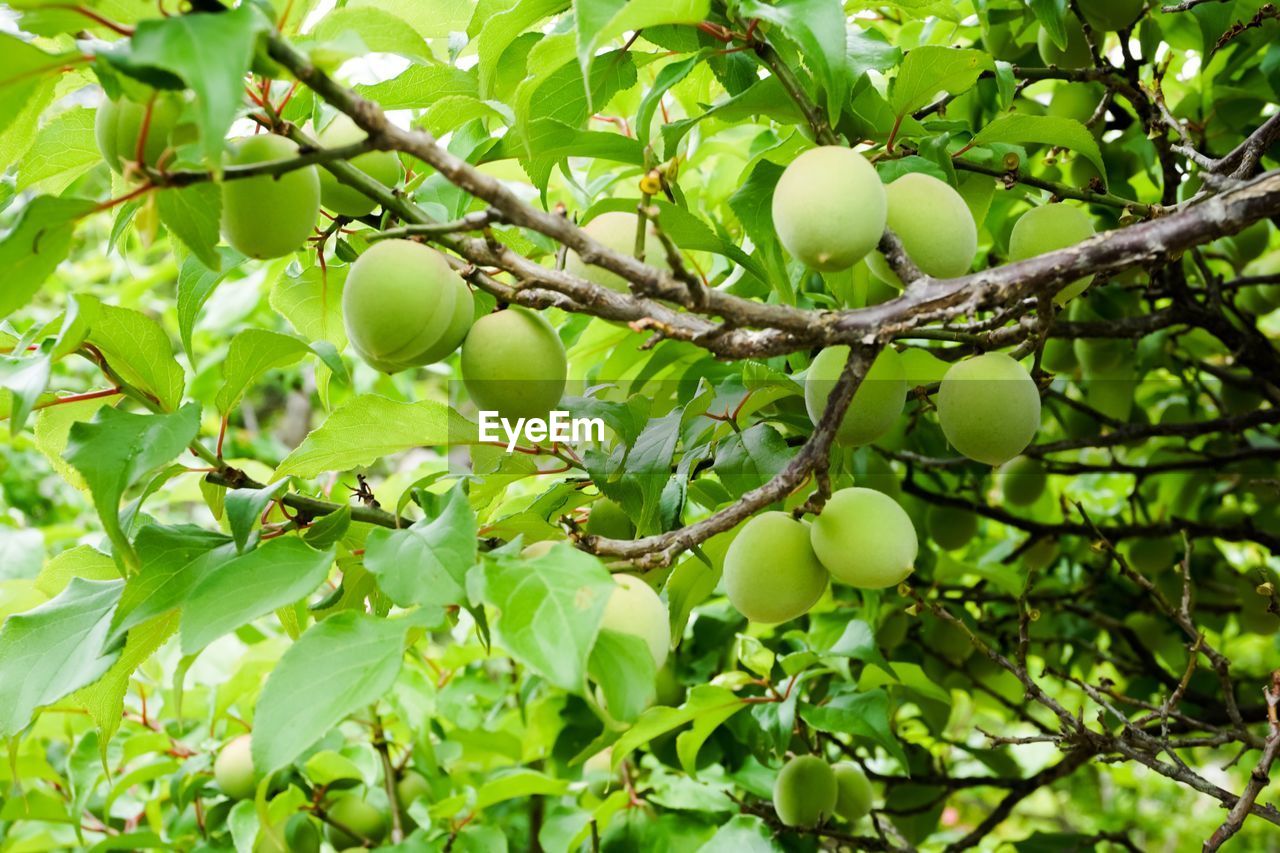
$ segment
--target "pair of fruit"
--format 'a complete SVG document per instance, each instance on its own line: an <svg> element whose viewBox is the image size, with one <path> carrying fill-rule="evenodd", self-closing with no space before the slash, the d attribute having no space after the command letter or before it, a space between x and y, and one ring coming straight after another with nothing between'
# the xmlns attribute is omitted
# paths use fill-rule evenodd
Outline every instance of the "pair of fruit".
<svg viewBox="0 0 1280 853"><path fill-rule="evenodd" d="M855 764L845 761L832 766L818 756L800 754L786 763L776 777L773 793L774 807L780 821L786 826L800 828L812 828L835 814L852 824L870 812L874 797L874 792L864 772Z"/></svg>

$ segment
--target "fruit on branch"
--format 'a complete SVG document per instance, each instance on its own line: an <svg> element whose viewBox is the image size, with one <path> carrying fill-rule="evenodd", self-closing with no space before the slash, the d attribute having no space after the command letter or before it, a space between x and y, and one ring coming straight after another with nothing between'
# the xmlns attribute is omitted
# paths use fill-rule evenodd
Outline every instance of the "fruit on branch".
<svg viewBox="0 0 1280 853"><path fill-rule="evenodd" d="M1005 502L1015 506L1026 506L1034 503L1044 492L1047 482L1047 473L1042 463L1031 457L1019 456L1004 464L999 471L999 480L1001 493Z"/></svg>
<svg viewBox="0 0 1280 853"><path fill-rule="evenodd" d="M260 259L279 257L299 249L313 232L320 206L320 185L316 167L312 165L292 170L278 176L264 175L225 181L222 185L222 234L230 245L247 256ZM298 155L298 146L287 138L270 134L260 134L231 141L225 163L230 166L246 166L293 159Z"/></svg>
<svg viewBox="0 0 1280 853"><path fill-rule="evenodd" d="M779 239L790 254L810 268L821 271L847 270L874 249L883 234L887 217L887 196L878 175L866 158L849 148L841 146L823 146L803 152L787 166L776 185L772 201L772 214Z"/></svg>
<svg viewBox="0 0 1280 853"><path fill-rule="evenodd" d="M862 768L851 762L839 762L833 766L837 787L837 798L834 811L836 815L851 823L857 821L870 812L874 798L874 791Z"/></svg>
<svg viewBox="0 0 1280 853"><path fill-rule="evenodd" d="M1073 15L1066 15L1063 22L1066 32L1066 45L1060 48L1052 39L1047 30L1042 27L1037 37L1037 45L1042 59L1047 66L1055 66L1061 68L1084 68L1092 65L1092 58L1082 26Z"/></svg>
<svg viewBox="0 0 1280 853"><path fill-rule="evenodd" d="M214 764L214 775L217 785L227 796L237 800L251 798L255 793L258 780L254 768L251 755L251 739L249 735L242 735L232 740L219 752Z"/></svg>
<svg viewBox="0 0 1280 853"><path fill-rule="evenodd" d="M1100 84L1069 82L1063 81L1055 85L1046 113L1050 117L1068 118L1084 124L1090 120L1104 97L1105 90ZM1089 126L1095 137L1100 137L1104 129L1102 121ZM1077 154L1074 162L1089 163ZM1092 174L1097 174L1096 167L1090 164Z"/></svg>
<svg viewBox="0 0 1280 853"><path fill-rule="evenodd" d="M670 644L670 626L667 608L658 595L644 580L633 575L615 574L614 579L616 585L606 605L600 627L640 638L648 647L655 664L655 672L661 669L666 660Z"/></svg>
<svg viewBox="0 0 1280 853"><path fill-rule="evenodd" d="M1020 454L1032 440L1039 427L1041 406L1038 388L1023 366L1004 353L992 352L956 362L944 375L936 399L938 416L944 435L955 449L968 458L997 467Z"/></svg>
<svg viewBox="0 0 1280 853"><path fill-rule="evenodd" d="M342 297L344 324L353 348L366 363L387 374L440 360L458 348L470 328L474 312L473 296L465 283L449 265L442 254L431 248L408 240L389 239L374 244L352 263L348 273Z"/></svg>
<svg viewBox="0 0 1280 853"><path fill-rule="evenodd" d="M253 847L254 853L319 853L321 846L321 833L313 819L301 813L295 813L282 825L276 825L276 831L283 840L283 844L269 833L261 832Z"/></svg>
<svg viewBox="0 0 1280 853"><path fill-rule="evenodd" d="M856 391L839 426L836 439L841 445L860 446L873 442L890 430L904 408L908 389L905 372L899 354L889 346L878 354ZM850 349L847 345L827 347L814 359L805 376L804 393L806 408L812 423L817 426L831 393L849 357Z"/></svg>
<svg viewBox="0 0 1280 853"><path fill-rule="evenodd" d="M962 275L970 269L977 246L977 228L968 206L961 195L947 183L924 173L915 172L906 174L887 185L887 227L899 237L908 256L923 274L937 278L948 278ZM880 252L874 250L867 258L868 266L877 277L899 288L904 285Z"/></svg>
<svg viewBox="0 0 1280 853"><path fill-rule="evenodd" d="M590 756L584 761L582 767L582 775L587 784L589 790L598 798L604 798L608 793L617 776L612 766L612 748L608 747Z"/></svg>
<svg viewBox="0 0 1280 853"><path fill-rule="evenodd" d="M331 844L339 850L351 847L364 847L366 839L377 844L385 838L388 828L386 815L356 795L343 795L334 800L327 806L327 816L345 828L340 828L331 823L326 826L326 834ZM353 836L348 830L357 834Z"/></svg>
<svg viewBox="0 0 1280 853"><path fill-rule="evenodd" d="M782 511L770 511L750 518L730 545L726 554L723 571L724 587L730 601L741 614L751 621L771 624L789 621L806 613L821 596L828 582L828 573L815 554L810 539L809 525Z"/></svg>
<svg viewBox="0 0 1280 853"><path fill-rule="evenodd" d="M966 509L944 505L931 505L926 515L926 529L933 542L942 549L950 551L962 548L978 533L979 517L973 512Z"/></svg>
<svg viewBox="0 0 1280 853"><path fill-rule="evenodd" d="M1079 9L1095 31L1120 31L1136 21L1144 9L1144 0L1079 0Z"/></svg>
<svg viewBox="0 0 1280 853"><path fill-rule="evenodd" d="M584 528L587 534L612 539L628 540L634 537L636 528L633 522L619 504L607 498L600 498L593 503Z"/></svg>
<svg viewBox="0 0 1280 853"><path fill-rule="evenodd" d="M596 216L582 228L586 234L613 252L634 257L639 219L638 214L624 211L609 211ZM576 252L571 251L566 255L565 272L612 290L624 293L630 292L630 286L625 278L607 269L585 263ZM642 260L645 264L668 273L670 269L665 250L654 226L650 221L646 226Z"/></svg>
<svg viewBox="0 0 1280 853"><path fill-rule="evenodd" d="M408 770L396 784L397 801L402 809L406 809L417 800L430 795L430 786L426 778L420 773L414 770Z"/></svg>
<svg viewBox="0 0 1280 853"><path fill-rule="evenodd" d="M773 804L779 820L788 827L813 828L833 813L836 806L838 795L837 777L829 764L819 757L811 755L799 755L787 762L778 773L773 790Z"/></svg>
<svg viewBox="0 0 1280 853"><path fill-rule="evenodd" d="M1178 558L1177 545L1173 539L1166 537L1159 538L1143 538L1127 540L1120 545L1119 550L1131 567L1145 575L1152 575L1165 570L1174 565Z"/></svg>
<svg viewBox="0 0 1280 853"><path fill-rule="evenodd" d="M558 403L563 393L567 375L567 361L564 347L553 328L537 313L515 306L484 316L473 325L463 344L461 354L461 370L466 388L478 409L497 411L504 418L544 418Z"/></svg>
<svg viewBox="0 0 1280 853"><path fill-rule="evenodd" d="M147 119L148 104L123 98L116 100L104 99L98 108L95 117L95 137L99 151L113 172L121 174L125 163L137 161L137 148L144 120L147 121L147 135L143 145L142 158L146 166L154 167L163 153L170 147L179 125L182 108L182 101L172 95L156 94L151 100L150 115Z"/></svg>
<svg viewBox="0 0 1280 853"><path fill-rule="evenodd" d="M912 572L918 551L918 538L910 517L893 498L869 488L853 487L836 491L826 503L822 513L811 524L810 541L818 558L835 580L858 588L877 589L898 584Z"/></svg>
<svg viewBox="0 0 1280 853"><path fill-rule="evenodd" d="M1021 216L1014 225L1009 237L1009 256L1011 261L1019 261L1072 246L1094 235L1093 225L1085 213L1064 203L1056 203L1034 208ZM1075 280L1062 286L1055 296L1055 302L1062 305L1085 290L1094 278L1090 275Z"/></svg>
<svg viewBox="0 0 1280 853"><path fill-rule="evenodd" d="M376 201L353 187L342 183L326 169L320 168L318 173L320 184L322 205L333 213L351 217L359 217L370 213L377 205ZM393 151L370 151L349 159L348 163L385 187L392 188L398 184L403 173L397 154ZM351 118L344 114L339 114L318 134L318 140L323 148L335 148L358 143L366 137L365 132L355 124Z"/></svg>

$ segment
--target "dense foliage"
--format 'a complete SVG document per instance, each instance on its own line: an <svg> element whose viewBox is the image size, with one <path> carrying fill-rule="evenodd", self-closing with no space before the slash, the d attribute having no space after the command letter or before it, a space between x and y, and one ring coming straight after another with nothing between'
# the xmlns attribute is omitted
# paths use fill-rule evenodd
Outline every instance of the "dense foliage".
<svg viewBox="0 0 1280 853"><path fill-rule="evenodd" d="M9 427L0 447L0 850L643 850L1280 849L1268 772L1280 749L1277 564L1280 541L1280 218L1280 12L1255 0L1028 0L205 0L0 3L0 407ZM562 410L603 424L603 440L481 440L481 409L515 420Z"/></svg>

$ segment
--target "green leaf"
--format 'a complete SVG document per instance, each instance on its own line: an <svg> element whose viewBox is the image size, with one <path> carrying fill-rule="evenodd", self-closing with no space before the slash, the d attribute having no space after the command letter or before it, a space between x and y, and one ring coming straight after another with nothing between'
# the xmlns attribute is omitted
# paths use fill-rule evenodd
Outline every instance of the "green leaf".
<svg viewBox="0 0 1280 853"><path fill-rule="evenodd" d="M218 263L211 267L195 256L188 256L183 262L179 272L177 288L177 308L179 331L183 346L191 363L195 364L192 336L201 309L218 284L233 270L245 260L243 256L231 249L224 247L217 250ZM289 317L272 299L272 307Z"/></svg>
<svg viewBox="0 0 1280 853"><path fill-rule="evenodd" d="M166 189L159 192L156 199L159 218L174 236L194 254L208 268L214 270L219 268L221 257L216 247L219 240L221 209L221 189L216 183L206 182L179 188Z"/></svg>
<svg viewBox="0 0 1280 853"><path fill-rule="evenodd" d="M722 826L710 840L699 849L698 853L775 853L784 849L773 841L773 833L763 819L754 815L740 814L735 816Z"/></svg>
<svg viewBox="0 0 1280 853"><path fill-rule="evenodd" d="M95 110L75 106L57 115L40 129L31 149L18 165L17 190L29 189L51 194L59 194L88 169L102 162L102 155L97 146L94 133Z"/></svg>
<svg viewBox="0 0 1280 853"><path fill-rule="evenodd" d="M158 650L177 628L178 620L176 615L172 614L139 626L128 633L122 653L103 677L75 694L71 701L86 708L98 729L100 749L105 764L109 742L118 730L123 719L124 701L131 678L138 668Z"/></svg>
<svg viewBox="0 0 1280 853"><path fill-rule="evenodd" d="M498 775L483 784L476 792L474 803L469 803L475 813L496 804L514 799L523 799L535 796L557 796L565 793L569 785L568 780L555 778L546 774L526 768L515 768ZM467 796L459 795L444 799L432 805L428 813L434 818L451 818L469 805Z"/></svg>
<svg viewBox="0 0 1280 853"><path fill-rule="evenodd" d="M661 3L647 2L627 2L623 0L574 0L573 4L576 23L578 60L585 77L599 48L624 33L667 24L695 24L706 19L710 13L710 0L665 0ZM600 105L592 97L588 90L588 105Z"/></svg>
<svg viewBox="0 0 1280 853"><path fill-rule="evenodd" d="M48 54L29 42L8 33L0 33L0 55L4 55L4 65L0 75L0 131L6 130L22 113L23 108L45 81L46 76L55 76L63 70L66 57Z"/></svg>
<svg viewBox="0 0 1280 853"><path fill-rule="evenodd" d="M0 628L0 736L14 736L27 725L36 709L56 701L101 677L115 661L118 651L104 648L112 612L121 594L123 581L92 581L75 578L62 593L52 600L29 611L9 617Z"/></svg>
<svg viewBox="0 0 1280 853"><path fill-rule="evenodd" d="M359 395L338 408L292 452L278 465L273 480L288 476L311 477L326 471L344 471L361 466L366 466L387 455L418 447L445 444L449 438L449 407L434 400L405 403L374 395Z"/></svg>
<svg viewBox="0 0 1280 853"><path fill-rule="evenodd" d="M1049 35L1052 42L1060 49L1064 49L1067 41L1067 35L1065 20L1069 13L1067 0L1027 0L1029 5L1041 27L1045 29Z"/></svg>
<svg viewBox="0 0 1280 853"><path fill-rule="evenodd" d="M282 314L302 337L311 341L329 341L341 350L347 343L341 309L341 298L349 267L312 265L295 275L286 270L276 281L270 292L269 301L272 308Z"/></svg>
<svg viewBox="0 0 1280 853"><path fill-rule="evenodd" d="M824 705L814 706L803 702L800 707L800 717L812 727L824 732L853 734L870 739L882 747L905 767L908 765L906 755L890 727L888 695L881 688L864 692L839 694Z"/></svg>
<svg viewBox="0 0 1280 853"><path fill-rule="evenodd" d="M335 41L352 34L358 37L369 53L387 53L428 60L432 58L430 47L419 33L402 18L377 6L348 6L334 9L318 22L310 35L317 41Z"/></svg>
<svg viewBox="0 0 1280 853"><path fill-rule="evenodd" d="M475 41L478 63L481 97L491 96L492 77L494 70L498 68L501 55L516 38L536 23L569 7L571 0L504 0L502 10L486 17Z"/></svg>
<svg viewBox="0 0 1280 853"><path fill-rule="evenodd" d="M199 430L200 406L192 402L173 414L145 415L122 412L109 407L99 409L93 421L73 423L64 457L84 478L105 528L117 549L117 556L129 552L130 547L120 526L119 503L125 491L145 475L178 456L194 439Z"/></svg>
<svg viewBox="0 0 1280 853"><path fill-rule="evenodd" d="M41 347L40 351L32 357L22 357L11 355L0 355L0 387L9 393L9 409L10 433L13 437L19 434L38 401L47 389L52 369L52 358L47 347Z"/></svg>
<svg viewBox="0 0 1280 853"><path fill-rule="evenodd" d="M1017 113L1009 113L998 118L981 129L973 138L970 144L974 146L996 143L1011 144L1039 143L1070 149L1084 156L1097 167L1099 174L1105 174L1105 167L1097 141L1090 130L1083 124L1075 119L1051 116L1040 116Z"/></svg>
<svg viewBox="0 0 1280 853"><path fill-rule="evenodd" d="M51 273L68 255L77 219L93 209L93 202L83 199L40 196L32 200L23 210L16 224L0 240L0 269L4 270L5 280L0 292L0 320L28 303Z"/></svg>
<svg viewBox="0 0 1280 853"><path fill-rule="evenodd" d="M782 470L796 452L775 428L765 423L756 423L739 433L732 434L721 443L716 454L714 470L724 485L735 498L763 484Z"/></svg>
<svg viewBox="0 0 1280 853"><path fill-rule="evenodd" d="M183 654L193 654L223 635L278 608L297 601L315 590L325 579L334 559L333 550L316 551L298 538L290 536L274 539L214 570L193 588L182 608L180 635Z"/></svg>
<svg viewBox="0 0 1280 853"><path fill-rule="evenodd" d="M642 715L639 720L614 743L611 755L612 766L615 771L632 751L660 736L690 723L696 724L700 731L705 731L703 738L733 715L747 706L732 691L718 685L705 684L692 687L684 704L677 708L659 706L651 708Z"/></svg>
<svg viewBox="0 0 1280 853"><path fill-rule="evenodd" d="M607 713L616 720L627 722L634 720L653 703L656 695L656 672L652 655L646 642L639 637L606 629L600 631L588 661L588 676L599 686Z"/></svg>
<svg viewBox="0 0 1280 853"><path fill-rule="evenodd" d="M88 338L105 356L108 364L128 383L151 395L167 410L174 410L182 399L185 383L184 372L174 356L171 339L157 321L136 310L103 304L97 307Z"/></svg>
<svg viewBox="0 0 1280 853"><path fill-rule="evenodd" d="M234 409L249 386L266 372L295 364L312 351L307 343L291 336L261 329L250 328L238 332L232 340L223 364L224 385L218 390L215 400L219 412L225 415Z"/></svg>
<svg viewBox="0 0 1280 853"><path fill-rule="evenodd" d="M284 654L264 685L256 706L252 743L252 760L256 769L265 774L290 764L317 740L335 729L348 715L375 702L391 688L401 667L406 631L421 620L377 618L346 610L310 627Z"/></svg>
<svg viewBox="0 0 1280 853"><path fill-rule="evenodd" d="M340 541L346 535L352 520L351 506L343 506L337 510L321 517L312 523L303 533L303 538L311 547L319 549L328 548Z"/></svg>
<svg viewBox="0 0 1280 853"><path fill-rule="evenodd" d="M841 0L778 0L772 5L761 0L745 0L740 7L740 14L745 18L756 18L774 24L795 44L825 91L827 111L832 123L838 120L852 89L851 68L846 58L847 44L847 20Z"/></svg>
<svg viewBox="0 0 1280 853"><path fill-rule="evenodd" d="M401 109L420 109L447 97L458 96L478 97L480 92L475 73L445 65L410 65L404 72L393 78L379 83L355 86L357 93L377 103L386 110Z"/></svg>
<svg viewBox="0 0 1280 853"><path fill-rule="evenodd" d="M994 60L986 53L979 50L950 48L926 44L908 52L897 74L890 96L890 103L897 116L902 117L930 104L940 92L959 94L973 86L983 71L994 71Z"/></svg>
<svg viewBox="0 0 1280 853"><path fill-rule="evenodd" d="M374 529L366 538L364 564L367 569L378 577L379 588L396 604L403 607L421 604L441 607L466 603L466 576L477 560L477 521L460 484L452 490L440 514L433 519L423 519L404 530Z"/></svg>
<svg viewBox="0 0 1280 853"><path fill-rule="evenodd" d="M191 590L210 573L236 556L231 538L222 533L191 525L152 525L143 526L133 542L139 556L140 571L128 579L113 621L112 637L118 637L131 628L162 614L174 611L186 600Z"/></svg>
<svg viewBox="0 0 1280 853"><path fill-rule="evenodd" d="M238 552L243 553L248 543L251 532L268 506L287 485L288 480L280 480L265 488L255 489L249 488L228 490L224 497L224 504L227 522Z"/></svg>
<svg viewBox="0 0 1280 853"><path fill-rule="evenodd" d="M578 693L584 687L589 655L596 639L606 603L616 584L598 558L573 548L555 547L547 554L531 560L505 554L485 562L484 579L485 600L500 612L495 628L498 643L514 657L562 689Z"/></svg>
<svg viewBox="0 0 1280 853"><path fill-rule="evenodd" d="M79 545L61 552L50 559L40 569L33 586L47 597L53 598L62 592L73 578L79 577L91 580L114 580L119 578L118 569L111 557L90 546Z"/></svg>
<svg viewBox="0 0 1280 853"><path fill-rule="evenodd" d="M648 145L651 135L653 118L659 107L666 92L686 78L691 71L708 56L707 51L703 51L676 62L666 65L659 71L652 85L642 99L637 113L636 126L637 138L642 145Z"/></svg>

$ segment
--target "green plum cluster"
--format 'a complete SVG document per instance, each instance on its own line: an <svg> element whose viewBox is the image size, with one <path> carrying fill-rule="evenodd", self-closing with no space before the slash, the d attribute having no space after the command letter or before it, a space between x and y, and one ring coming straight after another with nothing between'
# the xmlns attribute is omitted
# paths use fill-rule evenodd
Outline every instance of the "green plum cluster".
<svg viewBox="0 0 1280 853"><path fill-rule="evenodd" d="M798 755L787 762L778 773L773 790L774 809L781 823L788 827L812 829L834 815L853 824L871 811L874 800L874 791L863 770L851 762L842 762L832 765L816 755Z"/></svg>
<svg viewBox="0 0 1280 853"><path fill-rule="evenodd" d="M948 278L962 275L969 270L977 249L977 227L969 208L960 194L947 183L924 173L913 172L904 175L886 186L887 206L887 225L899 238L908 256L923 274L937 278ZM872 272L883 281L900 289L904 284L877 250L867 255L867 263Z"/></svg>

